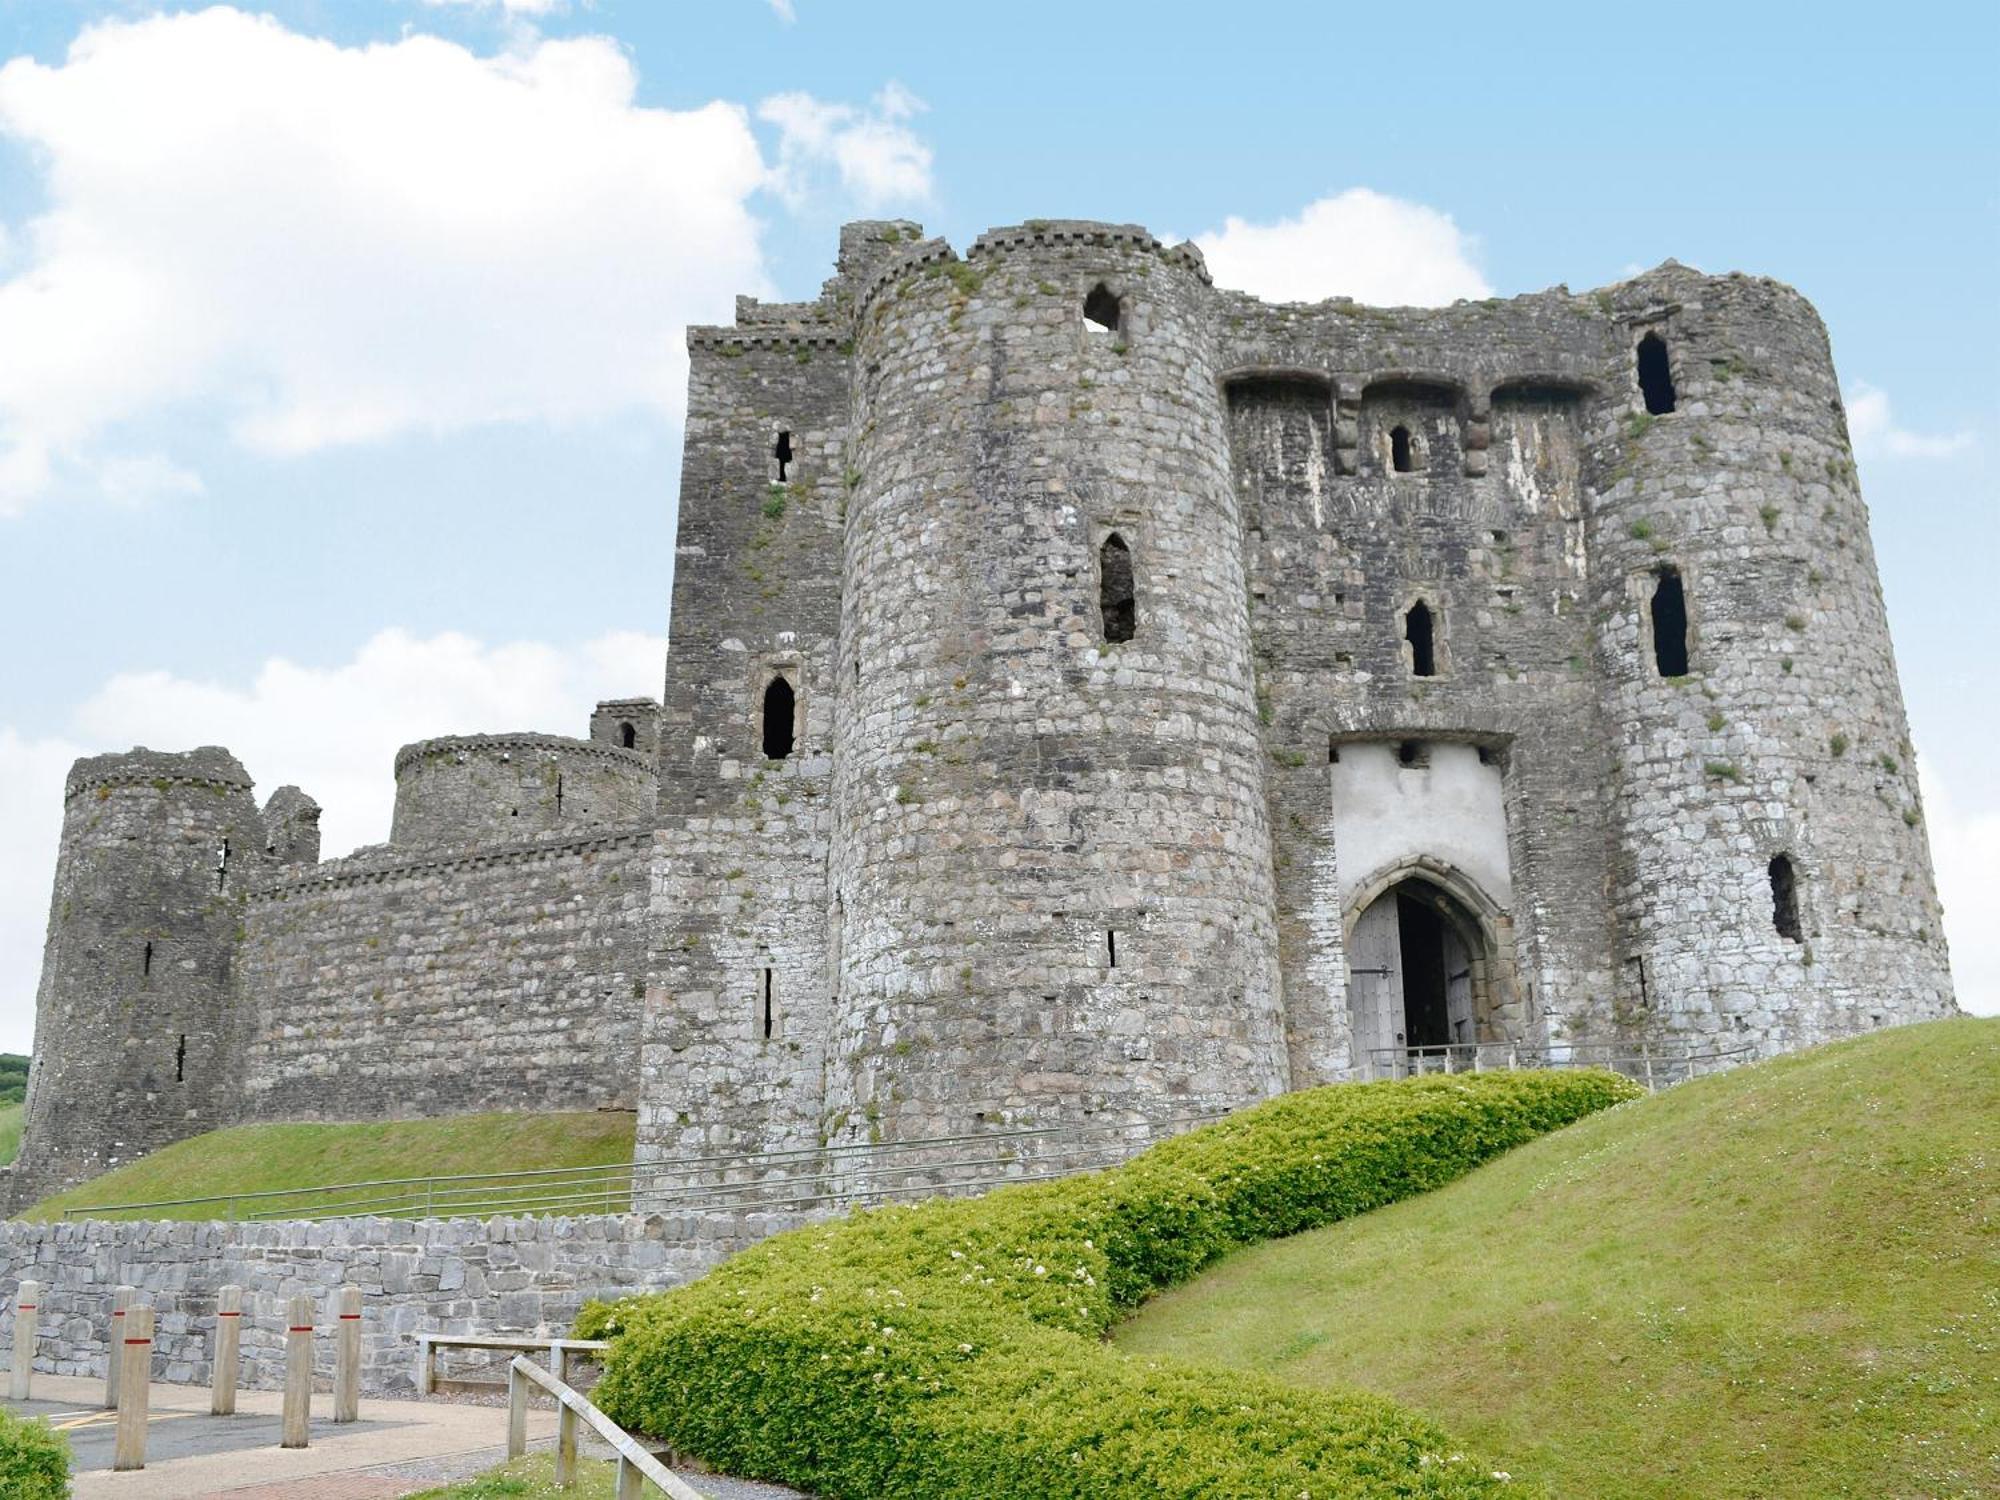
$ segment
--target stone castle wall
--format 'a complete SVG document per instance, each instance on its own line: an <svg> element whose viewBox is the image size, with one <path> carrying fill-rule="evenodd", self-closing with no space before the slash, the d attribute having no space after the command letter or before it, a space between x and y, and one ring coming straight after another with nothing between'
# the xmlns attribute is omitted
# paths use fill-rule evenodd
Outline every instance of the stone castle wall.
<svg viewBox="0 0 2000 1500"><path fill-rule="evenodd" d="M600 704L586 741L522 733L420 742L401 754L392 844L320 866L311 800L287 788L260 814L226 751L80 763L56 879L22 1182L46 1185L227 1120L636 1103L642 1160L966 1131L1025 1121L1185 1114L1366 1072L1375 1042L1357 1036L1357 926L1369 904L1414 882L1449 922L1466 1041L1698 1040L1776 1050L1955 1009L1906 723L1831 356L1816 314L1777 282L1664 267L1611 288L1415 309L1266 304L1210 285L1198 252L1127 226L1044 220L983 234L963 256L904 221L847 225L835 275L813 302L739 305L734 327L690 329L689 397L664 695ZM1663 666L1651 602L1668 574L1685 590L1687 662ZM1644 339L1658 339L1678 400L1653 412L1637 365Z"/></svg>
<svg viewBox="0 0 2000 1500"><path fill-rule="evenodd" d="M321 1390L330 1387L333 1361L331 1308L339 1286L350 1282L363 1290L362 1393L381 1396L413 1395L418 1332L563 1337L583 1302L669 1288L693 1279L732 1253L803 1221L799 1215L722 1210L697 1214L526 1219L237 1223L140 1221L0 1222L0 1343L11 1349L15 1293L22 1278L42 1283L36 1369L63 1375L103 1376L113 1290L130 1284L157 1312L153 1377L178 1384L211 1381L216 1289L231 1284L243 1287L240 1380L250 1389L280 1389L284 1378L286 1300L310 1295L319 1311L315 1356Z"/></svg>
<svg viewBox="0 0 2000 1500"><path fill-rule="evenodd" d="M653 835L647 829L558 834L470 851L376 851L293 874L251 892L244 903L236 985L238 1119L377 1119L497 1109L633 1108L637 1077L632 1061L647 967L646 923Z"/></svg>

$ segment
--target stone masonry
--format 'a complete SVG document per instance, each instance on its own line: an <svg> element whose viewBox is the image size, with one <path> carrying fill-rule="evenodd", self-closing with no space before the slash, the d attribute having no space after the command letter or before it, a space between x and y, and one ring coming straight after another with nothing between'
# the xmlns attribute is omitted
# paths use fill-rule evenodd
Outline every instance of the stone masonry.
<svg viewBox="0 0 2000 1500"><path fill-rule="evenodd" d="M103 1375L113 1289L125 1283L157 1310L154 1378L176 1383L207 1383L212 1377L215 1297L223 1284L243 1287L242 1381L253 1389L283 1385L285 1301L296 1294L312 1296L322 1322L314 1353L322 1390L332 1381L332 1298L350 1281L363 1291L363 1389L372 1396L413 1393L415 1333L553 1337L566 1335L582 1302L681 1285L741 1248L802 1221L797 1215L717 1210L703 1214L403 1222L371 1219L318 1223L0 1222L0 1342L11 1348L14 1292L30 1276L43 1284L36 1369L66 1375Z"/></svg>
<svg viewBox="0 0 2000 1500"><path fill-rule="evenodd" d="M242 767L220 749L93 758L70 777L16 1202L187 1134L239 1120L637 1104L641 1159L973 1133L1033 1123L1158 1121L1490 1046L1783 1049L1955 1010L1905 716L1831 353L1813 308L1779 282L1665 266L1612 287L1419 309L1267 304L1212 286L1198 252L1127 225L1042 220L981 235L963 255L901 220L847 225L834 278L808 303L739 302L734 326L694 329L664 695L602 703L582 740L522 732L426 741L399 754L392 842L322 865L312 800L288 787L258 809Z"/></svg>

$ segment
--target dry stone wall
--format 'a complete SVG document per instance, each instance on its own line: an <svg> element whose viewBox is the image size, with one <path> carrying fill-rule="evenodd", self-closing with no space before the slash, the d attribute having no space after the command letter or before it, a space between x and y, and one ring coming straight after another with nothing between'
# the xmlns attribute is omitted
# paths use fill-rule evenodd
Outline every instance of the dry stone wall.
<svg viewBox="0 0 2000 1500"><path fill-rule="evenodd" d="M527 1219L238 1223L140 1221L0 1222L0 1346L11 1348L14 1294L22 1278L43 1284L36 1369L59 1374L102 1376L113 1289L130 1284L158 1313L153 1376L163 1381L201 1384L211 1380L216 1291L229 1283L243 1287L242 1379L252 1389L283 1387L285 1301L293 1295L310 1295L322 1312L315 1364L324 1390L332 1376L331 1303L339 1286L352 1282L363 1292L363 1391L371 1395L412 1395L418 1332L562 1337L585 1300L665 1289L693 1279L728 1255L803 1220L797 1215L717 1210L701 1214Z"/></svg>

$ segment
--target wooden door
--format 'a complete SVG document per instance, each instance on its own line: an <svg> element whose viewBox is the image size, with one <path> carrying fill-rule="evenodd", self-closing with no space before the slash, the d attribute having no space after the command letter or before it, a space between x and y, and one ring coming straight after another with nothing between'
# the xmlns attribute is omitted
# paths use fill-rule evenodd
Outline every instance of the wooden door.
<svg viewBox="0 0 2000 1500"><path fill-rule="evenodd" d="M1358 1077L1400 1076L1400 1063L1392 1070L1376 1071L1384 1060L1370 1055L1376 1050L1398 1048L1404 1041L1404 1002L1398 907L1394 892L1378 898L1357 920L1349 946L1349 1000L1354 1040L1353 1062Z"/></svg>
<svg viewBox="0 0 2000 1500"><path fill-rule="evenodd" d="M1456 928L1448 920L1444 925L1443 952L1446 980L1447 1013L1451 1040L1454 1044L1472 1044L1478 1040L1477 1034L1471 970L1472 958L1470 949Z"/></svg>

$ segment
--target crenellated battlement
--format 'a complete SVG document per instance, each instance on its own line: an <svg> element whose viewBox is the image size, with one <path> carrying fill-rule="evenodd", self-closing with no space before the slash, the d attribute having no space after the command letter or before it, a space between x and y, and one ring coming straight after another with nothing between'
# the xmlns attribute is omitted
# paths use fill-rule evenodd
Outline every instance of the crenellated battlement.
<svg viewBox="0 0 2000 1500"><path fill-rule="evenodd" d="M444 736L399 751L391 841L319 863L317 804L287 787L258 812L244 768L219 748L80 761L67 784L23 1176L50 1184L215 1122L635 1103L641 1157L792 1148L1070 1120L1141 1124L1496 1046L1554 1053L1581 1041L1779 1050L1955 1010L1903 705L1827 332L1810 303L1782 282L1667 264L1611 286L1415 307L1269 302L1214 284L1201 253L1131 225L1042 219L985 231L961 254L911 220L845 225L833 274L811 302L738 301L732 326L694 328L663 694L600 703L582 740L537 733Z"/></svg>

